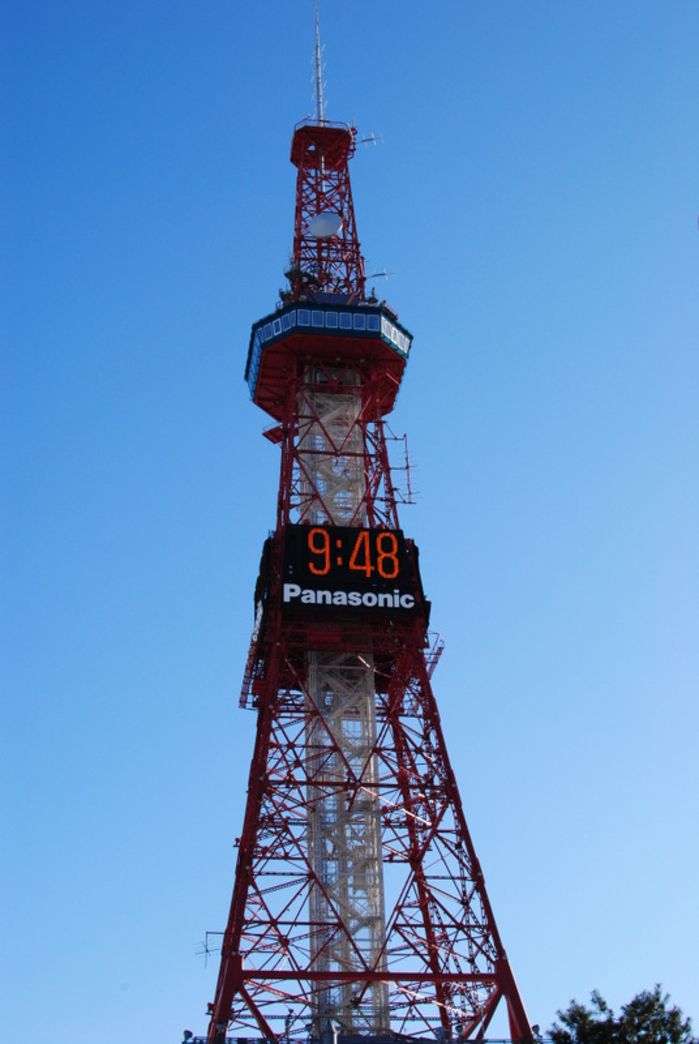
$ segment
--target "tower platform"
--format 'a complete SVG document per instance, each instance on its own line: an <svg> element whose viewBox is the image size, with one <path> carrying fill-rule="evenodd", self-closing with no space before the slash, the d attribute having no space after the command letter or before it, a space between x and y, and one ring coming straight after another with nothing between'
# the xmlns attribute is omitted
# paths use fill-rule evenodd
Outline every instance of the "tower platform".
<svg viewBox="0 0 699 1044"><path fill-rule="evenodd" d="M364 303L351 305L342 301L342 295L318 295L321 299L290 304L256 322L252 327L245 376L253 401L278 421L283 418L289 382L310 359L328 361L341 360L344 365L362 360L369 360L380 365L380 398L383 414L389 413L393 407L412 342L412 334L396 320L395 314L383 304ZM339 304L333 298L341 298Z"/></svg>

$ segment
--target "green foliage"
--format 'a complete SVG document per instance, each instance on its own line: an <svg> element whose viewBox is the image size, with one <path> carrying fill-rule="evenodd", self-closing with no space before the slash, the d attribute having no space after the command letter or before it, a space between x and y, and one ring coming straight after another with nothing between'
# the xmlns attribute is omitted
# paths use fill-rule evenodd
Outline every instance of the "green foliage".
<svg viewBox="0 0 699 1044"><path fill-rule="evenodd" d="M566 1010L557 1012L560 1023L554 1023L549 1032L552 1044L697 1044L691 1033L691 1022L678 1007L669 1005L669 995L663 994L660 985L656 985L653 990L641 992L625 1005L617 1016L597 991L592 992L590 1009L573 1000Z"/></svg>

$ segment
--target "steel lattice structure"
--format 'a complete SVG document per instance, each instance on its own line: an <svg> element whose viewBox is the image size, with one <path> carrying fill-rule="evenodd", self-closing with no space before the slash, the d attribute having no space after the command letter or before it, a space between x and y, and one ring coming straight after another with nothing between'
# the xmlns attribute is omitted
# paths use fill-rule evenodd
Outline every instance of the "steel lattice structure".
<svg viewBox="0 0 699 1044"><path fill-rule="evenodd" d="M323 120L319 123L307 123L298 127L293 139L291 160L297 167L296 206L294 236L294 263L290 272L292 295L297 298L305 293L319 290L346 295L349 301L363 300L365 284L365 272L357 235L349 174L348 163L355 150L356 133L353 128ZM322 213L336 214L342 220L338 235L319 238L311 233L313 218Z"/></svg>
<svg viewBox="0 0 699 1044"><path fill-rule="evenodd" d="M449 759L430 679L442 647L428 638L429 606L422 591L416 546L401 532L383 418L392 410L410 349L411 337L386 305L365 297L363 265L355 226L348 167L356 136L352 128L320 121L301 125L293 136L291 158L298 168L294 252L289 291L277 311L253 326L246 375L254 401L275 419L267 435L281 450L276 529L264 545L256 594L256 619L240 702L257 712L257 729L229 918L224 936L215 998L210 1007L209 1043L221 1044L228 1034L282 1041L307 1033L312 1041L421 1038L481 1039L501 999L506 1003L512 1039L531 1041L531 1029L499 935ZM325 215L332 236L313 236L316 216Z"/></svg>

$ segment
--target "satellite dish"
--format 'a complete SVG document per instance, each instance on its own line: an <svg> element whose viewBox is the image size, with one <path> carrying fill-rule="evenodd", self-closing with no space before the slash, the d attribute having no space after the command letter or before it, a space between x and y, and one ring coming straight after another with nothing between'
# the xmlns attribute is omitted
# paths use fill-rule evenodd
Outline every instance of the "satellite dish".
<svg viewBox="0 0 699 1044"><path fill-rule="evenodd" d="M331 238L339 234L342 229L343 223L341 215L335 212L327 211L314 216L309 223L308 230L311 236L318 239L326 239Z"/></svg>

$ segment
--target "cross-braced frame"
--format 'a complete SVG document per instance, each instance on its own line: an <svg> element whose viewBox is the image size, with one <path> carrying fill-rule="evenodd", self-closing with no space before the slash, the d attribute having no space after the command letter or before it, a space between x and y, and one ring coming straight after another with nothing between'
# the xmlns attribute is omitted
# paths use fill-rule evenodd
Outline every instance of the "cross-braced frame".
<svg viewBox="0 0 699 1044"><path fill-rule="evenodd" d="M303 649L282 641L269 695L262 695L244 833L240 842L238 879L248 882L223 943L224 963L236 961L228 1013L239 1035L281 1036L285 1026L312 1026L314 1036L323 1036L318 1021L328 1010L347 1032L376 1034L377 986L386 1023L382 1029L417 1037L436 1032L464 1040L483 1034L502 996L510 1008L512 1036L524 1039L529 1029L493 918L481 872L465 822L430 683L428 657L416 632L382 637L364 635L365 650L355 655L360 690L365 668L372 671L375 723L339 735L340 707L335 718L313 697L315 678L304 666ZM349 850L317 856L315 832L331 810L344 819ZM383 874L386 912L381 946L364 940L376 927L376 911L367 900L378 869ZM379 817L379 856L361 842L366 817ZM355 692L346 694L345 708L362 706ZM339 660L342 678L347 678L347 660ZM329 671L335 654L325 653ZM333 823L329 836L339 836Z"/></svg>
<svg viewBox="0 0 699 1044"><path fill-rule="evenodd" d="M276 529L265 545L256 593L256 618L241 702L257 711L257 727L230 912L223 939L216 995L210 1007L209 1044L224 1044L229 1027L235 1037L262 1037L271 1044L307 1036L313 1044L330 1044L334 1035L356 1044L358 1038L482 1040L500 1000L506 1003L511 1036L521 1043L532 1040L528 1020L500 938L462 808L430 681L440 648L427 646L428 607L419 577L417 548L400 530L383 418L393 409L410 345L384 301L364 301L364 269L357 236L347 164L355 146L355 130L323 120L296 128L290 156L298 169L293 263L284 309L252 330L248 372L253 397L277 422L267 434L282 450ZM287 546L301 533L305 542L305 570L329 590L288 583ZM374 539L375 566L356 555ZM390 593L375 579L382 559ZM321 567L309 559L324 547Z"/></svg>

